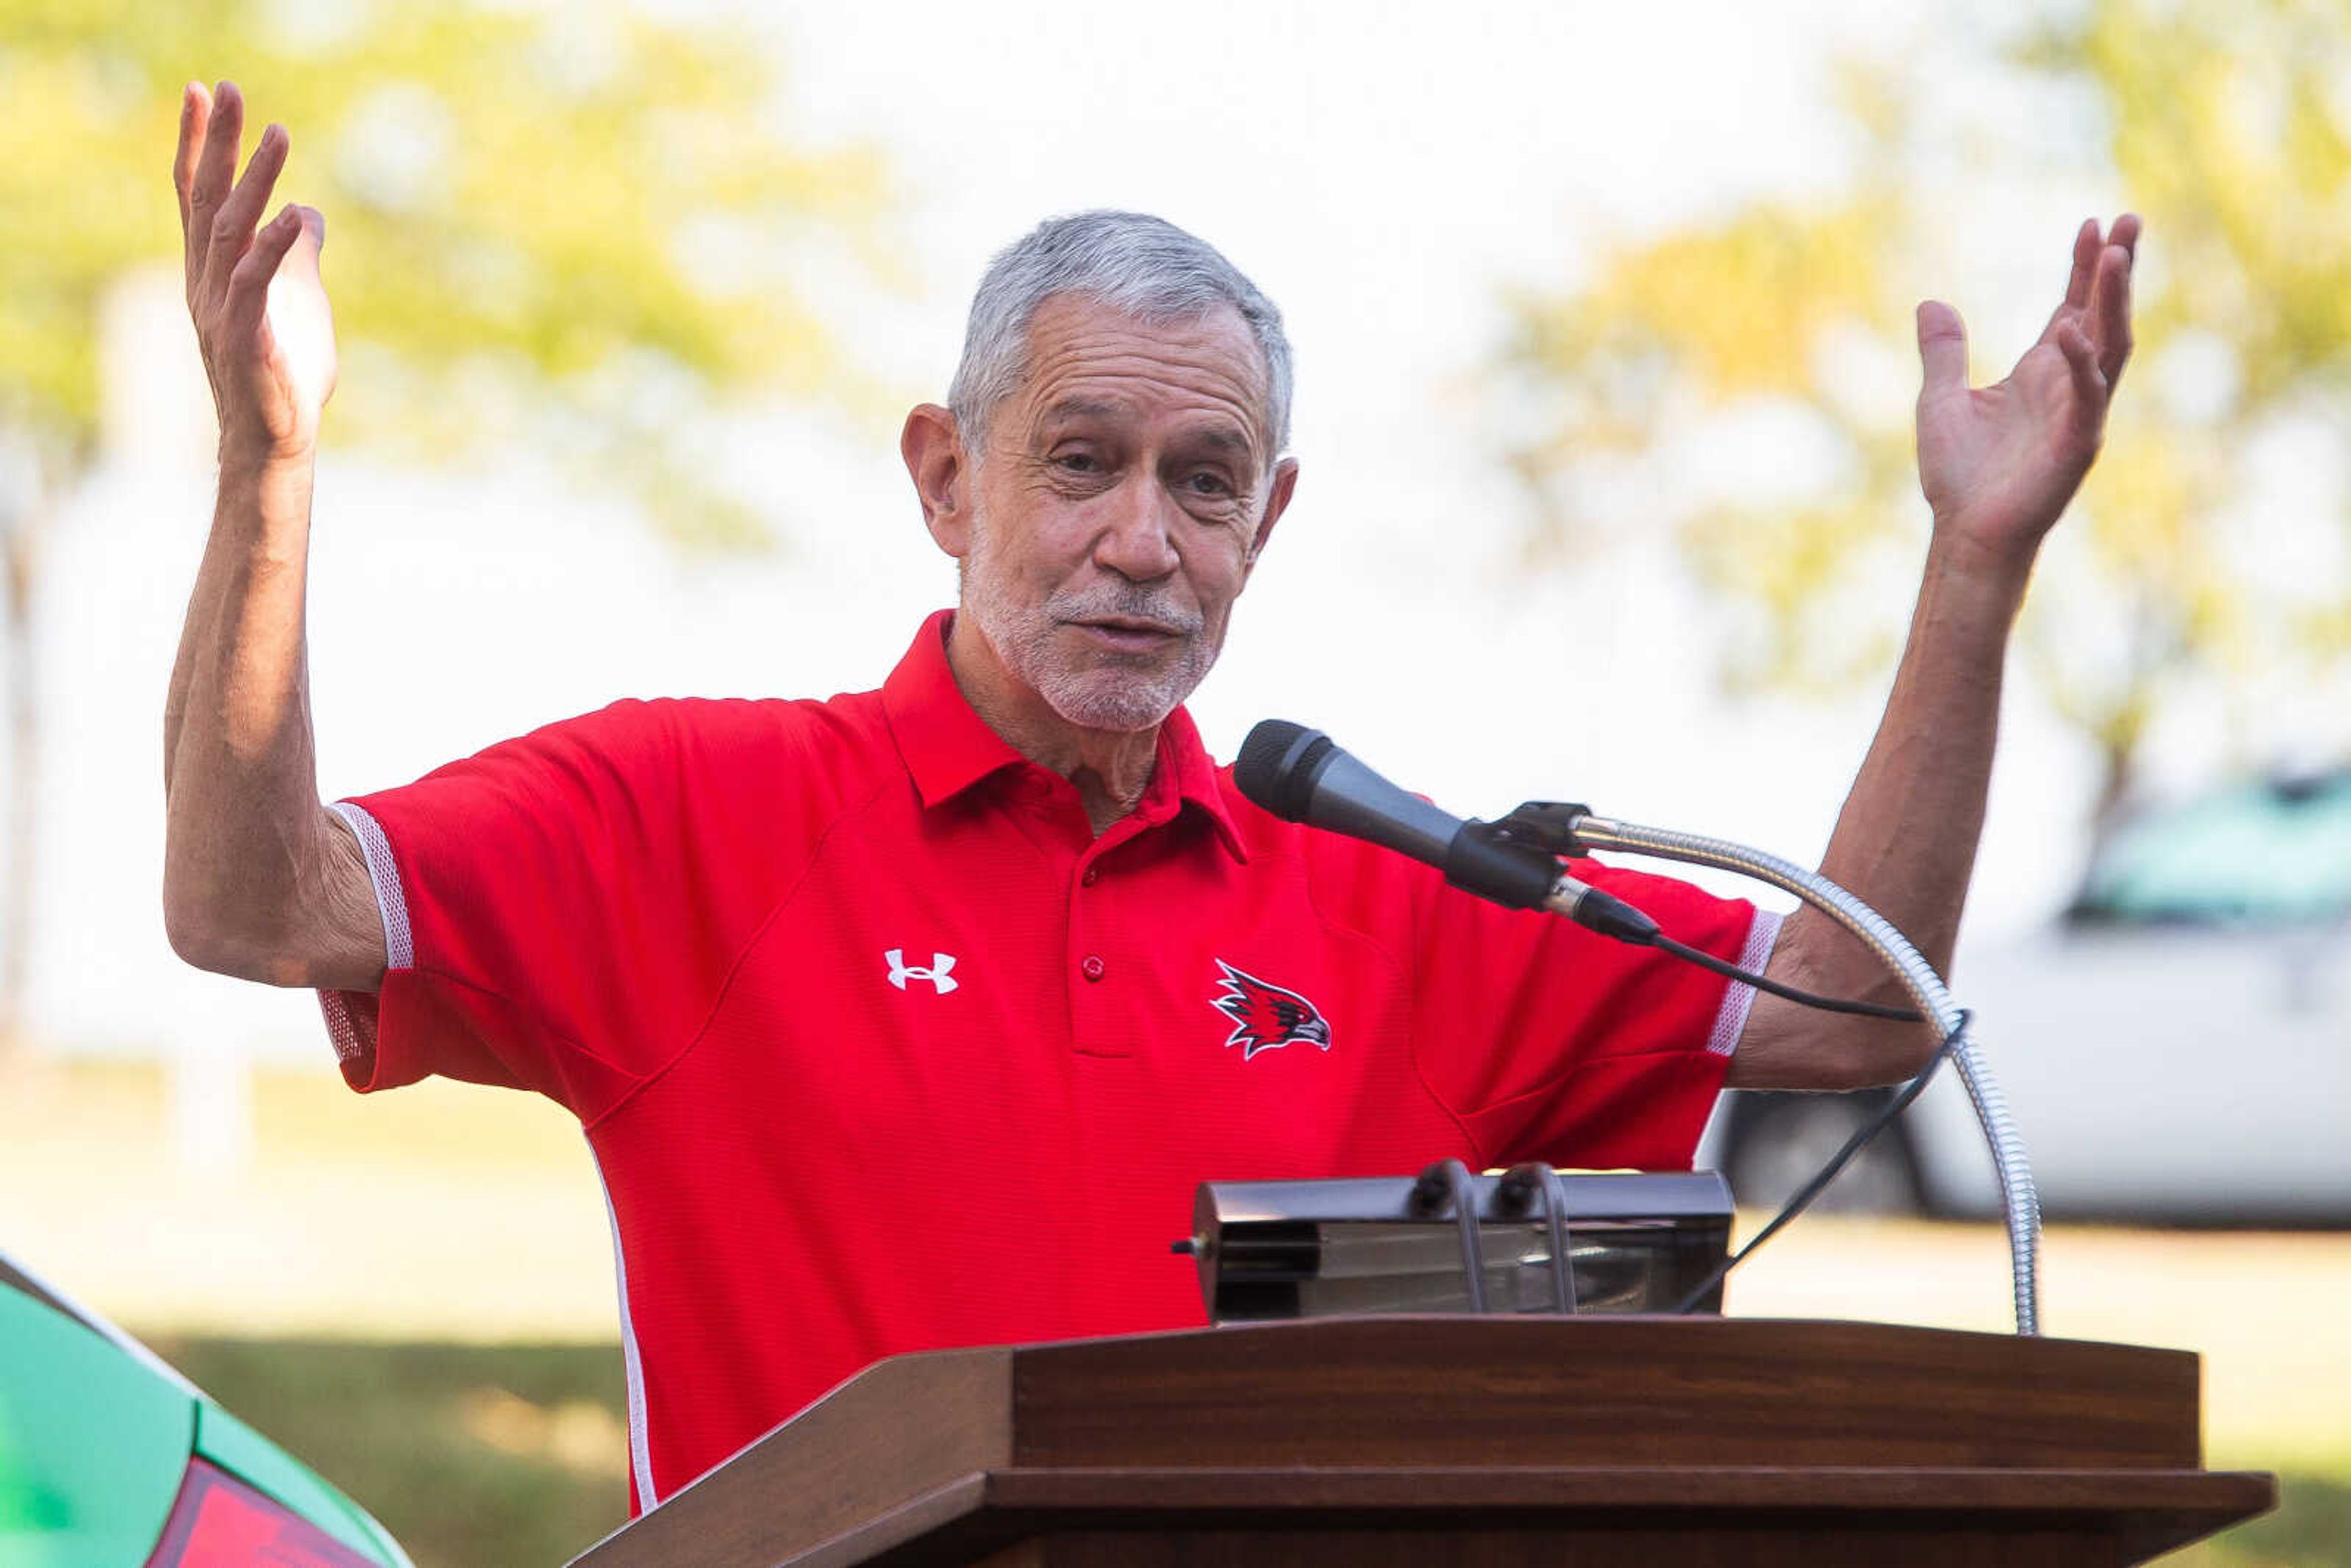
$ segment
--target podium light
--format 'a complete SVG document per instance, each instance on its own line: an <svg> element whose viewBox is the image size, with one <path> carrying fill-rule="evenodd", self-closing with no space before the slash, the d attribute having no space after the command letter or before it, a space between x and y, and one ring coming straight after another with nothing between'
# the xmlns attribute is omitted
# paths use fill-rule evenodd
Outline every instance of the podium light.
<svg viewBox="0 0 2351 1568"><path fill-rule="evenodd" d="M1732 1215L1730 1193L1719 1173L1562 1172L1533 1165L1475 1176L1450 1160L1419 1176L1201 1184L1196 1191L1193 1236L1176 1249L1193 1253L1210 1320L1216 1323L1377 1313L1670 1312L1726 1256ZM1701 1301L1702 1311L1720 1312L1719 1283Z"/></svg>

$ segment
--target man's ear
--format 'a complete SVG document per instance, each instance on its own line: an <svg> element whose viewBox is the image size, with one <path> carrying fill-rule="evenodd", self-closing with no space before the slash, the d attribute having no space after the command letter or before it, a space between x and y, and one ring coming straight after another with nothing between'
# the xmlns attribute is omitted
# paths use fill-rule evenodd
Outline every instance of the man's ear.
<svg viewBox="0 0 2351 1568"><path fill-rule="evenodd" d="M1264 549L1277 523L1287 508L1294 493L1300 466L1295 458L1283 458L1277 463L1271 478L1264 515L1250 543L1247 558L1252 570L1257 558Z"/></svg>
<svg viewBox="0 0 2351 1568"><path fill-rule="evenodd" d="M960 559L968 549L970 504L967 489L972 475L956 419L949 409L931 402L915 406L907 416L901 436L901 453L920 501L925 525L940 549Z"/></svg>

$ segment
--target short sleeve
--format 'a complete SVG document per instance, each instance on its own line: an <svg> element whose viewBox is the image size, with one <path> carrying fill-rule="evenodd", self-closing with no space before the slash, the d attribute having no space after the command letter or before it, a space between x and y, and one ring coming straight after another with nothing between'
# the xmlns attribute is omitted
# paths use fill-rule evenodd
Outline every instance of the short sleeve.
<svg viewBox="0 0 2351 1568"><path fill-rule="evenodd" d="M783 725L758 710L794 705L630 701L507 741L402 788L356 798L336 808L362 842L384 920L389 968L378 995L326 991L320 998L347 1080L361 1091L394 1087L434 1074L543 1092L590 1121L643 1082L688 1044L773 893L779 849L775 812L758 820L759 789L775 798L791 757Z"/></svg>
<svg viewBox="0 0 2351 1568"><path fill-rule="evenodd" d="M1754 991L1654 949L1630 946L1543 913L1508 911L1446 886L1435 894L1420 927L1415 1031L1424 1072L1491 1165L1531 1160L1590 1168L1686 1169L1724 1080ZM1672 937L1757 971L1768 959L1779 920L1744 901L1719 898L1682 881L1585 861L1575 874L1644 910Z"/></svg>

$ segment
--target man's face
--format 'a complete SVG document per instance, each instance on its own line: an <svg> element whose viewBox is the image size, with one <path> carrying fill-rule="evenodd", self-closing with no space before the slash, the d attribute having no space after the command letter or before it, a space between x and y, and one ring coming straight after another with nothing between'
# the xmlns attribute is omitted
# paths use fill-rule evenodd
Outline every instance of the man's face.
<svg viewBox="0 0 2351 1568"><path fill-rule="evenodd" d="M1288 489L1288 472L1273 468L1265 370L1254 340L1238 312L1224 306L1192 322L1154 327L1082 297L1050 298L1031 318L1025 382L993 410L970 492L970 536L962 560L962 605L1008 671L1069 723L1085 729L1133 731L1154 727L1195 689L1220 652L1230 608Z"/></svg>

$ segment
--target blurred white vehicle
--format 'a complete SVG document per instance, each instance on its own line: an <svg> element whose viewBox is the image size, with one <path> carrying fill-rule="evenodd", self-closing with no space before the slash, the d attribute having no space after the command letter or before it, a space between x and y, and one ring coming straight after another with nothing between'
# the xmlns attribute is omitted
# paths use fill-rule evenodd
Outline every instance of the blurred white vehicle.
<svg viewBox="0 0 2351 1568"><path fill-rule="evenodd" d="M1978 1038L2019 1122L2045 1212L2055 1218L2120 1218L2193 1223L2351 1224L2351 768L2315 779L2247 785L2132 822L2109 841L2064 920L2025 941L1959 954L1952 990L1975 1013ZM1994 1172L1963 1090L1949 1069L1823 1198L1823 1207L1974 1216L1998 1211ZM1886 1098L1884 1095L1726 1094L1697 1162L1723 1170L1743 1206L1776 1207Z"/></svg>

